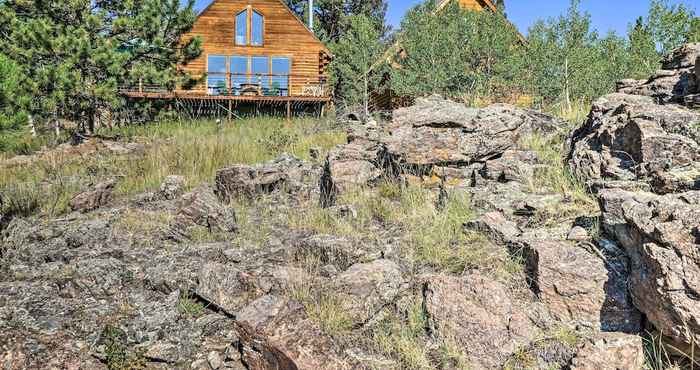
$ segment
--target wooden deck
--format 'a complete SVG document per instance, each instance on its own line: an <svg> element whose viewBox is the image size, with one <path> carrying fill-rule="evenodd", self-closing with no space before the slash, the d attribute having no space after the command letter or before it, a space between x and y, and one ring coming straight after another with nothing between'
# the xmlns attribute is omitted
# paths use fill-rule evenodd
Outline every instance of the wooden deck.
<svg viewBox="0 0 700 370"><path fill-rule="evenodd" d="M130 98L158 99L163 100L185 99L198 100L226 101L259 103L278 103L283 104L288 102L319 103L324 103L332 101L330 96L244 96L222 95L211 95L204 92L188 92L184 91L162 92L132 91L120 91L121 95Z"/></svg>

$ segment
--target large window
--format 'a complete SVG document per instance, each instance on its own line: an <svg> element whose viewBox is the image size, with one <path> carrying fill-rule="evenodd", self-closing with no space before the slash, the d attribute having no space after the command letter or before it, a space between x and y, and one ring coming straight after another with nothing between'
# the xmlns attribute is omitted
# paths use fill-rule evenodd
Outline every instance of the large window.
<svg viewBox="0 0 700 370"><path fill-rule="evenodd" d="M209 95L225 95L229 94L240 95L244 89L248 94L252 90L259 94L270 96L288 96L290 87L291 59L286 57L250 56L230 56L208 55L207 60L207 83Z"/></svg>
<svg viewBox="0 0 700 370"><path fill-rule="evenodd" d="M235 21L235 32L236 30L235 39L235 45L247 45L248 16L247 10L244 10L237 15Z"/></svg>
<svg viewBox="0 0 700 370"><path fill-rule="evenodd" d="M262 14L257 11L253 10L249 7L249 8L237 14L235 18L235 44L238 45L263 46L264 42L264 18Z"/></svg>
<svg viewBox="0 0 700 370"><path fill-rule="evenodd" d="M207 83L209 94L216 95L224 93L227 88L227 65L226 67L227 60L226 56L210 55L207 59Z"/></svg>
<svg viewBox="0 0 700 370"><path fill-rule="evenodd" d="M272 57L271 60L271 89L273 92L277 91L279 95L284 96L288 96L289 92L289 76L291 69L291 64L289 58L285 57Z"/></svg>
<svg viewBox="0 0 700 370"><path fill-rule="evenodd" d="M264 90L269 89L269 57L251 57L251 75L252 83L258 84Z"/></svg>
<svg viewBox="0 0 700 370"><path fill-rule="evenodd" d="M249 82L248 79L248 57L242 56L231 56L230 61L231 85L235 95L237 94L241 87L241 84Z"/></svg>

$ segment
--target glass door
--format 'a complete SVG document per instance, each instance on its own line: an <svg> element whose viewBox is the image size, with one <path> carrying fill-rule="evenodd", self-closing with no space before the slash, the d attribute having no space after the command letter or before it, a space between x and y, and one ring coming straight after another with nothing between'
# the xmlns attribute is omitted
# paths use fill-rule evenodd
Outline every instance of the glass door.
<svg viewBox="0 0 700 370"><path fill-rule="evenodd" d="M227 59L226 56L209 55L207 59L207 82L208 94L215 95L225 94L227 90L227 82L226 73L227 69L226 64Z"/></svg>
<svg viewBox="0 0 700 370"><path fill-rule="evenodd" d="M291 67L290 59L286 57L271 57L271 95L289 96L289 78Z"/></svg>
<svg viewBox="0 0 700 370"><path fill-rule="evenodd" d="M242 56L230 56L230 63L231 87L234 95L240 95L241 89L241 85L245 83L249 82L248 71L248 57Z"/></svg>

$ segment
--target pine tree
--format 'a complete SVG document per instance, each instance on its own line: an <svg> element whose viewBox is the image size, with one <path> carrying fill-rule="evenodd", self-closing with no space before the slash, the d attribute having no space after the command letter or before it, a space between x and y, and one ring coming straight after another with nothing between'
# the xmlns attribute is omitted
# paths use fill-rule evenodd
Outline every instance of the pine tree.
<svg viewBox="0 0 700 370"><path fill-rule="evenodd" d="M347 30L350 23L346 21L347 17L354 15L363 15L370 19L376 29L380 31L381 35L385 36L389 29L385 22L387 7L386 0L314 0L315 30L314 30L321 39L328 42L336 42ZM287 4L298 16L304 20L308 19L308 0L287 0Z"/></svg>
<svg viewBox="0 0 700 370"><path fill-rule="evenodd" d="M496 93L503 92L521 81L518 71L522 65L521 52L516 31L505 19L490 12L478 12L462 9L455 1L436 13L434 4L423 4L411 9L402 22L398 41L403 51L404 57L397 61L402 67L391 69L391 89L401 96L413 97L436 93L446 96L471 98L484 95L490 96Z"/></svg>
<svg viewBox="0 0 700 370"><path fill-rule="evenodd" d="M181 42L181 36L191 28L196 17L193 0L182 6L178 0L102 1L84 0L8 0L0 3L0 31L4 35L0 42L0 52L13 59L31 83L32 103L28 110L37 118L52 119L63 117L80 123L85 129L92 130L98 112L105 109L116 109L122 104L117 87L124 84L134 84L141 78L144 82L172 87L184 77L176 69L177 63L188 61L198 55L200 42L196 39Z"/></svg>

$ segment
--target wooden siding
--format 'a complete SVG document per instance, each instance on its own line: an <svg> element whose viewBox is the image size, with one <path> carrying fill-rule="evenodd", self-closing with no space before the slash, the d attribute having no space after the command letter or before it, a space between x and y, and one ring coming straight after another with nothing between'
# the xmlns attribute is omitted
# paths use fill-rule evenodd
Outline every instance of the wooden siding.
<svg viewBox="0 0 700 370"><path fill-rule="evenodd" d="M191 32L186 35L185 40L198 35L202 40L202 55L196 59L181 67L195 76L200 76L207 72L207 59L208 55L286 57L291 60L290 95L300 95L305 84L318 82L319 78L326 77L324 69L330 55L328 50L287 6L278 0L213 0L215 1L200 14ZM250 7L264 16L263 46L241 46L235 44L235 16ZM205 90L206 84L196 86L195 90Z"/></svg>

